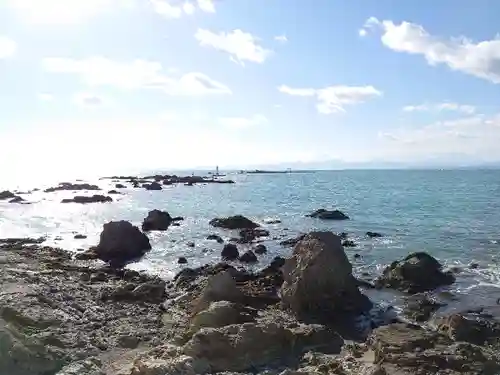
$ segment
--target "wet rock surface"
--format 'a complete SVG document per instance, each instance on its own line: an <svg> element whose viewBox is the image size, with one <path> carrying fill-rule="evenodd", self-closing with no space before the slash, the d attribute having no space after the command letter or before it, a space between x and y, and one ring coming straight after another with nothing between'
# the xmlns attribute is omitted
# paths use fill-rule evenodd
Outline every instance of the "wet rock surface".
<svg viewBox="0 0 500 375"><path fill-rule="evenodd" d="M254 229L260 226L251 220L241 215L234 216L223 218L216 218L210 221L209 225L216 227L233 230L240 229Z"/></svg>
<svg viewBox="0 0 500 375"><path fill-rule="evenodd" d="M324 220L347 220L350 218L340 210L333 210L319 209L308 215L306 215L307 217L316 218Z"/></svg>
<svg viewBox="0 0 500 375"><path fill-rule="evenodd" d="M438 287L450 285L456 280L451 272L444 272L440 263L434 258L426 253L420 252L410 254L402 260L394 262L384 270L382 276L376 280L376 287L392 288L410 293L418 293L436 289Z"/></svg>
<svg viewBox="0 0 500 375"><path fill-rule="evenodd" d="M65 182L61 183L57 186L45 189L44 192L48 193L52 192L61 191L74 191L85 190L92 191L101 190L99 186L91 184L85 183L72 183Z"/></svg>
<svg viewBox="0 0 500 375"><path fill-rule="evenodd" d="M90 196L76 196L72 198L64 199L60 202L63 203L77 203L81 204L96 203L102 203L113 202L113 200L111 197L102 195L94 195Z"/></svg>
<svg viewBox="0 0 500 375"><path fill-rule="evenodd" d="M168 212L161 211L156 209L149 212L147 216L143 221L142 226L142 231L153 231L151 230L163 231L167 230L174 220L173 219Z"/></svg>

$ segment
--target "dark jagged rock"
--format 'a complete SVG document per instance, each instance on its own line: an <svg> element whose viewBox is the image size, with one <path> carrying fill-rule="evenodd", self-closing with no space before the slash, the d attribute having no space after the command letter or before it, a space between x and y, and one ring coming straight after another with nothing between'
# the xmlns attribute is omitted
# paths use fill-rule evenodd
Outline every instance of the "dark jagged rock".
<svg viewBox="0 0 500 375"><path fill-rule="evenodd" d="M64 182L57 185L59 186L49 188L44 190L45 193L60 191L70 191L89 190L89 191L102 190L96 185L94 185L86 183L72 183Z"/></svg>
<svg viewBox="0 0 500 375"><path fill-rule="evenodd" d="M383 235L379 233L375 232L368 231L367 233L366 231L366 235L371 238L378 238L383 237Z"/></svg>
<svg viewBox="0 0 500 375"><path fill-rule="evenodd" d="M240 231L240 237L239 242L242 243L250 243L256 239L260 237L266 237L270 234L268 230L260 228L254 228L252 229L244 229Z"/></svg>
<svg viewBox="0 0 500 375"><path fill-rule="evenodd" d="M411 319L417 322L423 322L428 320L432 314L444 305L426 295L427 294L417 294L407 298L403 309L403 313Z"/></svg>
<svg viewBox="0 0 500 375"><path fill-rule="evenodd" d="M288 259L283 268L284 282L281 293L283 305L291 310L298 316L316 315L321 316L337 313L358 314L371 308L371 301L359 291L356 281L352 274L352 267L342 247L340 238L331 232L311 232L295 246L292 258Z"/></svg>
<svg viewBox="0 0 500 375"><path fill-rule="evenodd" d="M141 258L151 247L148 237L137 228L127 221L113 221L106 224L104 224L99 243L95 248L95 252L98 258L110 263L113 266L120 267L134 260Z"/></svg>
<svg viewBox="0 0 500 375"><path fill-rule="evenodd" d="M294 238L288 239L284 241L280 242L280 245L286 247L293 247L299 242L305 238L306 234L302 234Z"/></svg>
<svg viewBox="0 0 500 375"><path fill-rule="evenodd" d="M285 265L286 259L278 256L274 258L270 265L273 269L280 269Z"/></svg>
<svg viewBox="0 0 500 375"><path fill-rule="evenodd" d="M345 247L357 247L357 244L352 240L350 240L346 239L348 240L343 240L342 242L342 246Z"/></svg>
<svg viewBox="0 0 500 375"><path fill-rule="evenodd" d="M74 237L74 239L86 239L87 237L86 235L80 234L76 234Z"/></svg>
<svg viewBox="0 0 500 375"><path fill-rule="evenodd" d="M256 246L254 250L255 254L257 254L261 255L267 253L267 247L265 245L261 244L260 244Z"/></svg>
<svg viewBox="0 0 500 375"><path fill-rule="evenodd" d="M396 261L386 268L381 276L376 281L376 286L380 288L391 288L407 292L413 294L433 290L439 287L450 285L455 282L455 278L451 272L443 272L441 264L434 258L428 254L423 252L418 252L409 255L401 261Z"/></svg>
<svg viewBox="0 0 500 375"><path fill-rule="evenodd" d="M9 203L20 203L27 202L23 198L19 196L15 196L14 198L9 201Z"/></svg>
<svg viewBox="0 0 500 375"><path fill-rule="evenodd" d="M349 218L347 215L342 212L338 210L333 210L319 209L314 212L308 215L305 216L313 218L318 218L324 220L348 220Z"/></svg>
<svg viewBox="0 0 500 375"><path fill-rule="evenodd" d="M219 235L212 234L207 236L207 240L212 240L216 241L221 244L225 242L224 241Z"/></svg>
<svg viewBox="0 0 500 375"><path fill-rule="evenodd" d="M118 184L115 184L115 188L118 189L122 189L126 188L126 186L120 183L116 183Z"/></svg>
<svg viewBox="0 0 500 375"><path fill-rule="evenodd" d="M157 191L162 190L162 186L158 183L157 182L153 182L149 184L144 184L143 187L144 188L149 191Z"/></svg>
<svg viewBox="0 0 500 375"><path fill-rule="evenodd" d="M240 215L233 216L224 218L216 218L210 221L209 225L216 227L233 230L240 229L254 229L260 226L258 224L245 217Z"/></svg>
<svg viewBox="0 0 500 375"><path fill-rule="evenodd" d="M256 263L258 260L254 252L250 250L241 255L239 259L239 261L245 263Z"/></svg>
<svg viewBox="0 0 500 375"><path fill-rule="evenodd" d="M341 239L342 240L346 240L348 237L348 233L344 232L340 232L342 233L338 233L338 235Z"/></svg>
<svg viewBox="0 0 500 375"><path fill-rule="evenodd" d="M263 221L265 222L263 223L268 224L280 224L282 221L279 219L267 219Z"/></svg>
<svg viewBox="0 0 500 375"><path fill-rule="evenodd" d="M233 244L226 244L223 249L221 253L222 259L227 260L234 260L238 259L239 255L239 252L237 246Z"/></svg>
<svg viewBox="0 0 500 375"><path fill-rule="evenodd" d="M184 221L184 217L177 216L179 217L174 217L172 218L172 222Z"/></svg>
<svg viewBox="0 0 500 375"><path fill-rule="evenodd" d="M12 199L16 198L16 195L13 193L9 191L4 191L0 192L0 200Z"/></svg>
<svg viewBox="0 0 500 375"><path fill-rule="evenodd" d="M189 247L193 248L195 247L195 243L191 241L190 241L185 244Z"/></svg>
<svg viewBox="0 0 500 375"><path fill-rule="evenodd" d="M178 264L187 264L188 262L186 258L184 257L179 257L178 260Z"/></svg>
<svg viewBox="0 0 500 375"><path fill-rule="evenodd" d="M60 202L63 203L77 203L81 204L96 203L104 203L113 202L113 200L111 197L102 195L94 195L92 196L76 196L72 198L68 199L64 199Z"/></svg>
<svg viewBox="0 0 500 375"><path fill-rule="evenodd" d="M109 189L108 194L114 194L116 195L121 194L121 193L115 190L110 190Z"/></svg>
<svg viewBox="0 0 500 375"><path fill-rule="evenodd" d="M169 213L155 209L149 212L147 217L143 220L142 227L142 231L152 231L154 230L159 231L163 231L167 230L173 221Z"/></svg>

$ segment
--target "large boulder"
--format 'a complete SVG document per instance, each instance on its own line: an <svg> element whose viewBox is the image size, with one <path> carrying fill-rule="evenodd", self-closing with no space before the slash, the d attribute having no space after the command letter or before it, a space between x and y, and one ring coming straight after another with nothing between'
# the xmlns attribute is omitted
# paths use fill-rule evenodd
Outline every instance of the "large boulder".
<svg viewBox="0 0 500 375"><path fill-rule="evenodd" d="M318 218L324 220L348 220L349 218L347 215L342 212L338 210L333 210L319 209L308 215L306 215L307 217Z"/></svg>
<svg viewBox="0 0 500 375"><path fill-rule="evenodd" d="M380 288L391 288L407 292L413 294L433 290L439 287L450 285L456 280L451 272L443 272L441 264L432 256L424 252L417 252L409 255L401 261L395 261L384 270L382 275L376 280L375 285Z"/></svg>
<svg viewBox="0 0 500 375"><path fill-rule="evenodd" d="M254 319L247 309L242 306L232 302L226 301L217 301L210 304L208 308L196 314L191 320L190 328L193 333L198 331L202 328L210 327L211 328L217 328L229 325L250 322Z"/></svg>
<svg viewBox="0 0 500 375"><path fill-rule="evenodd" d="M243 243L250 243L256 239L260 237L266 237L270 234L268 230L260 228L255 228L253 229L244 229L240 231L240 238L238 242Z"/></svg>
<svg viewBox="0 0 500 375"><path fill-rule="evenodd" d="M232 276L231 271L227 270L218 273L209 277L206 285L198 297L193 303L192 309L193 315L208 308L212 302L225 301L238 303L242 301L244 297L243 293L237 286L236 280Z"/></svg>
<svg viewBox="0 0 500 375"><path fill-rule="evenodd" d="M111 197L102 195L94 195L92 196L76 196L72 198L68 199L64 199L60 202L63 203L78 203L82 204L95 203L103 203L112 202L113 200Z"/></svg>
<svg viewBox="0 0 500 375"><path fill-rule="evenodd" d="M224 260L228 260L230 261L235 260L239 258L239 252L237 246L233 244L226 244L223 248L222 253L221 251L221 256Z"/></svg>
<svg viewBox="0 0 500 375"><path fill-rule="evenodd" d="M273 323L262 324L250 323L239 325L231 325L220 328L204 328L197 332L186 344L183 349L184 354L194 358L208 362L213 372L234 371L234 372L250 370L256 367L266 365L272 362L281 361L292 354L292 346L293 336L291 332Z"/></svg>
<svg viewBox="0 0 500 375"><path fill-rule="evenodd" d="M147 216L144 220L142 224L142 231L150 231L154 230L163 231L167 230L170 225L172 224L173 220L169 213L155 209L149 212Z"/></svg>
<svg viewBox="0 0 500 375"><path fill-rule="evenodd" d="M344 312L349 313L358 313L370 308L371 304L368 298L359 291L356 281L352 274L352 267L342 247L340 237L330 232L311 232L295 246L292 258L288 259L283 268L284 281L281 292L282 302L285 307L290 309L298 316L313 314L319 315Z"/></svg>
<svg viewBox="0 0 500 375"><path fill-rule="evenodd" d="M0 200L3 200L16 198L16 195L13 193L9 191L1 191L0 194Z"/></svg>
<svg viewBox="0 0 500 375"><path fill-rule="evenodd" d="M114 221L104 224L99 243L94 250L98 258L109 263L114 266L122 266L131 261L138 259L144 255L151 247L148 237L137 228L127 221Z"/></svg>
<svg viewBox="0 0 500 375"><path fill-rule="evenodd" d="M216 218L210 221L209 224L215 227L219 227L221 228L233 230L240 229L253 229L259 227L259 225L251 220L241 215L234 216L223 218Z"/></svg>
<svg viewBox="0 0 500 375"><path fill-rule="evenodd" d="M448 316L438 318L434 323L437 327L438 331L444 334L454 341L464 341L474 344L481 345L493 341L497 341L500 337L500 322L493 319L473 314L464 314L456 313Z"/></svg>
<svg viewBox="0 0 500 375"><path fill-rule="evenodd" d="M157 191L162 190L162 185L157 182L153 182L149 184L144 184L143 186L146 190L151 191Z"/></svg>

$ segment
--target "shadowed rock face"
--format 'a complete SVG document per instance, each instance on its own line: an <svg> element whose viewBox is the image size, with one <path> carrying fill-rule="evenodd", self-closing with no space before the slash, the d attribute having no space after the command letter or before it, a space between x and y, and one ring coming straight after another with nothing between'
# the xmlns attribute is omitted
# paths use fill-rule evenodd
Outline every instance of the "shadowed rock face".
<svg viewBox="0 0 500 375"><path fill-rule="evenodd" d="M377 279L375 285L380 288L384 287L391 288L407 292L413 294L432 290L442 286L450 285L455 282L455 278L451 272L443 272L441 264L434 258L428 254L423 252L418 252L409 255L401 261L395 261L385 269L381 277Z"/></svg>
<svg viewBox="0 0 500 375"><path fill-rule="evenodd" d="M260 226L258 224L245 217L241 215L234 216L223 218L216 218L210 221L210 225L221 228L233 230L240 229L254 229Z"/></svg>
<svg viewBox="0 0 500 375"><path fill-rule="evenodd" d="M104 224L99 243L94 250L98 258L104 261L108 262L114 266L122 266L131 261L141 258L151 247L148 237L129 222L125 221L115 221Z"/></svg>
<svg viewBox="0 0 500 375"><path fill-rule="evenodd" d="M281 293L283 305L293 311L297 316L318 315L324 315L330 313L359 313L370 308L372 303L359 290L355 279L352 274L352 267L342 247L340 237L330 232L312 232L307 235L295 246L292 258L287 259L283 269L284 281Z"/></svg>

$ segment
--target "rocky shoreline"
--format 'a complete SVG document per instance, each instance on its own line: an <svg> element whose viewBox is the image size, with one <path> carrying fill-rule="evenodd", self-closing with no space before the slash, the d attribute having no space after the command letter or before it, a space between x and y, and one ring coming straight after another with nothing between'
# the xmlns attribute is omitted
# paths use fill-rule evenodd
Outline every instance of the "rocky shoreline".
<svg viewBox="0 0 500 375"><path fill-rule="evenodd" d="M454 282L454 276L427 253L414 253L392 263L373 284L361 282L354 277L342 245L342 237L329 232L312 232L286 243L294 248L288 259L276 257L270 265L259 271L251 272L245 269L243 257L235 258L237 262L210 264L196 269L185 268L171 281L123 268L126 264L139 258L149 250L147 236L128 222L104 225L99 245L76 258L64 250L43 246L43 239L0 239L0 373L14 375L67 375L260 374L292 375L307 374L500 374L499 348L500 324L494 317L476 310L435 318L432 314L440 305L424 293ZM374 314L376 307L363 292L366 287L393 288L408 294L407 315L411 321L404 322L387 314ZM252 242L261 234L259 225L241 216L213 219L213 227L238 229L243 240ZM146 230L165 230L176 221L158 211L145 218Z"/></svg>

